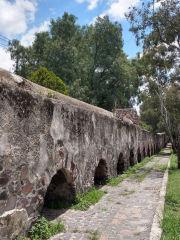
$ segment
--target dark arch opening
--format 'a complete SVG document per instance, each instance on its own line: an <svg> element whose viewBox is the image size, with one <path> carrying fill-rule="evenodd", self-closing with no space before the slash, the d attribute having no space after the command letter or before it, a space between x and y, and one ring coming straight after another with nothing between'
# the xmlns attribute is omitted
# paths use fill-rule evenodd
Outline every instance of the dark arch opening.
<svg viewBox="0 0 180 240"><path fill-rule="evenodd" d="M145 159L146 155L145 146L143 149L143 155Z"/></svg>
<svg viewBox="0 0 180 240"><path fill-rule="evenodd" d="M124 157L122 153L120 153L117 164L117 174L119 174L123 173L123 172L125 169L125 161Z"/></svg>
<svg viewBox="0 0 180 240"><path fill-rule="evenodd" d="M95 171L94 179L94 183L95 185L104 184L108 181L108 170L106 161L103 159L102 158L99 162L99 163Z"/></svg>
<svg viewBox="0 0 180 240"><path fill-rule="evenodd" d="M149 146L148 144L147 156L150 157L150 151Z"/></svg>
<svg viewBox="0 0 180 240"><path fill-rule="evenodd" d="M156 144L154 144L154 153L156 153Z"/></svg>
<svg viewBox="0 0 180 240"><path fill-rule="evenodd" d="M140 163L142 159L141 155L140 148L138 148L137 155L137 159L139 164Z"/></svg>
<svg viewBox="0 0 180 240"><path fill-rule="evenodd" d="M154 153L153 145L151 145L151 155L155 154Z"/></svg>
<svg viewBox="0 0 180 240"><path fill-rule="evenodd" d="M130 166L133 166L134 164L134 154L132 150L130 152L129 163L130 161Z"/></svg>
<svg viewBox="0 0 180 240"><path fill-rule="evenodd" d="M47 189L47 190L44 201L44 205L47 206L52 202L66 201L71 202L75 197L76 193L75 188L73 183L73 179L71 174L68 169L62 168L54 175Z"/></svg>

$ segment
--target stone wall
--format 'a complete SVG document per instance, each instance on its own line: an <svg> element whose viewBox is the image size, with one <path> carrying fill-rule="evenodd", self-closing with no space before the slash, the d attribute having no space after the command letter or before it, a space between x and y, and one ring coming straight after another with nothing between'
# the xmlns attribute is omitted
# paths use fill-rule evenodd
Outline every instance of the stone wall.
<svg viewBox="0 0 180 240"><path fill-rule="evenodd" d="M36 220L44 204L60 199L68 201L73 199L77 192L82 191L87 191L95 182L106 181L109 173L114 177L120 172L142 160L145 156L153 154L157 149L161 149L166 143L165 135L161 134L154 136L152 133L144 131L139 127L128 122L120 120L111 113L107 111L60 94L57 95L57 99L51 99L46 97L47 89L32 83L25 79L0 69L0 184L0 235L3 240L14 238L14 233L7 232L7 228L6 223L7 217L12 220L12 229L16 228L16 235L24 236L32 223ZM21 216L23 224L18 224L13 220L16 215ZM37 93L41 91L41 95Z"/></svg>
<svg viewBox="0 0 180 240"><path fill-rule="evenodd" d="M135 125L139 126L139 115L138 117L137 112L136 110L132 108L127 108L129 109L116 109L115 112L115 116L118 118L123 120L124 118L126 119L130 119L134 125Z"/></svg>

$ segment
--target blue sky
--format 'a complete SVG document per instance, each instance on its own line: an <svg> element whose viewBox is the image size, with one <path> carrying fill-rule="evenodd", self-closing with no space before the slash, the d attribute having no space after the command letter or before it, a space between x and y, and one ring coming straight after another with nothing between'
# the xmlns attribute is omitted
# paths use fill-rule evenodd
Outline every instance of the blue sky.
<svg viewBox="0 0 180 240"><path fill-rule="evenodd" d="M35 32L45 31L48 30L49 22L51 18L57 19L58 16L62 16L64 12L71 13L78 17L77 24L83 25L93 23L98 15L102 16L105 14L109 15L111 21L117 21L121 23L123 28L124 52L131 58L135 56L138 51L141 51L141 49L136 47L135 40L131 32L129 32L129 25L124 16L124 12L128 12L128 7L132 5L137 5L141 0L0 0L0 35L7 37L9 39L15 38L21 41L24 46L30 45L33 41ZM0 47L0 67L4 68L8 70L12 70L12 62L10 59L9 53L6 53L5 48L1 43ZM1 39L0 42L6 44Z"/></svg>

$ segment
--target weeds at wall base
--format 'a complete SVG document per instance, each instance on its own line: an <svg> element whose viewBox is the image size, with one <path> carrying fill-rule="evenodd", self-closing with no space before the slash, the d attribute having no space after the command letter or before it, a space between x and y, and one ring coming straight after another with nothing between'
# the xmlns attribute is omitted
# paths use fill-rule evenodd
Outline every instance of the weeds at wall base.
<svg viewBox="0 0 180 240"><path fill-rule="evenodd" d="M50 208L55 209L71 209L84 211L89 209L90 206L93 205L101 199L103 195L107 193L107 190L101 191L103 190L97 189L94 187L93 187L86 193L84 193L78 194L73 202L51 202L49 206Z"/></svg>

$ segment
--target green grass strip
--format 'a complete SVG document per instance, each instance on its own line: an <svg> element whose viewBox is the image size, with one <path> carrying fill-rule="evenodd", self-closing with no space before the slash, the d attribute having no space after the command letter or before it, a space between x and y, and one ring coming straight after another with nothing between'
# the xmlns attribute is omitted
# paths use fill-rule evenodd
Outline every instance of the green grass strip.
<svg viewBox="0 0 180 240"><path fill-rule="evenodd" d="M107 193L107 191L103 191L94 187L93 187L86 193L84 193L78 194L73 202L50 202L52 203L48 206L51 208L56 209L71 209L84 211L89 209L90 206L93 205L101 199L103 195Z"/></svg>
<svg viewBox="0 0 180 240"><path fill-rule="evenodd" d="M141 162L137 164L132 167L128 167L130 168L128 170L123 172L125 175L119 175L117 176L119 177L115 178L110 177L109 179L109 183L108 181L107 185L112 186L116 186L125 179L131 176L138 170L144 166L150 161L152 161L156 156L157 158L158 154L154 155L153 155L150 157L143 158L145 159Z"/></svg>
<svg viewBox="0 0 180 240"><path fill-rule="evenodd" d="M171 156L171 166L169 172L169 178L168 182L166 195L165 200L165 206L163 215L163 219L161 225L161 227L163 231L162 235L161 240L179 240L180 238L180 170L178 169L177 156L173 154Z"/></svg>

